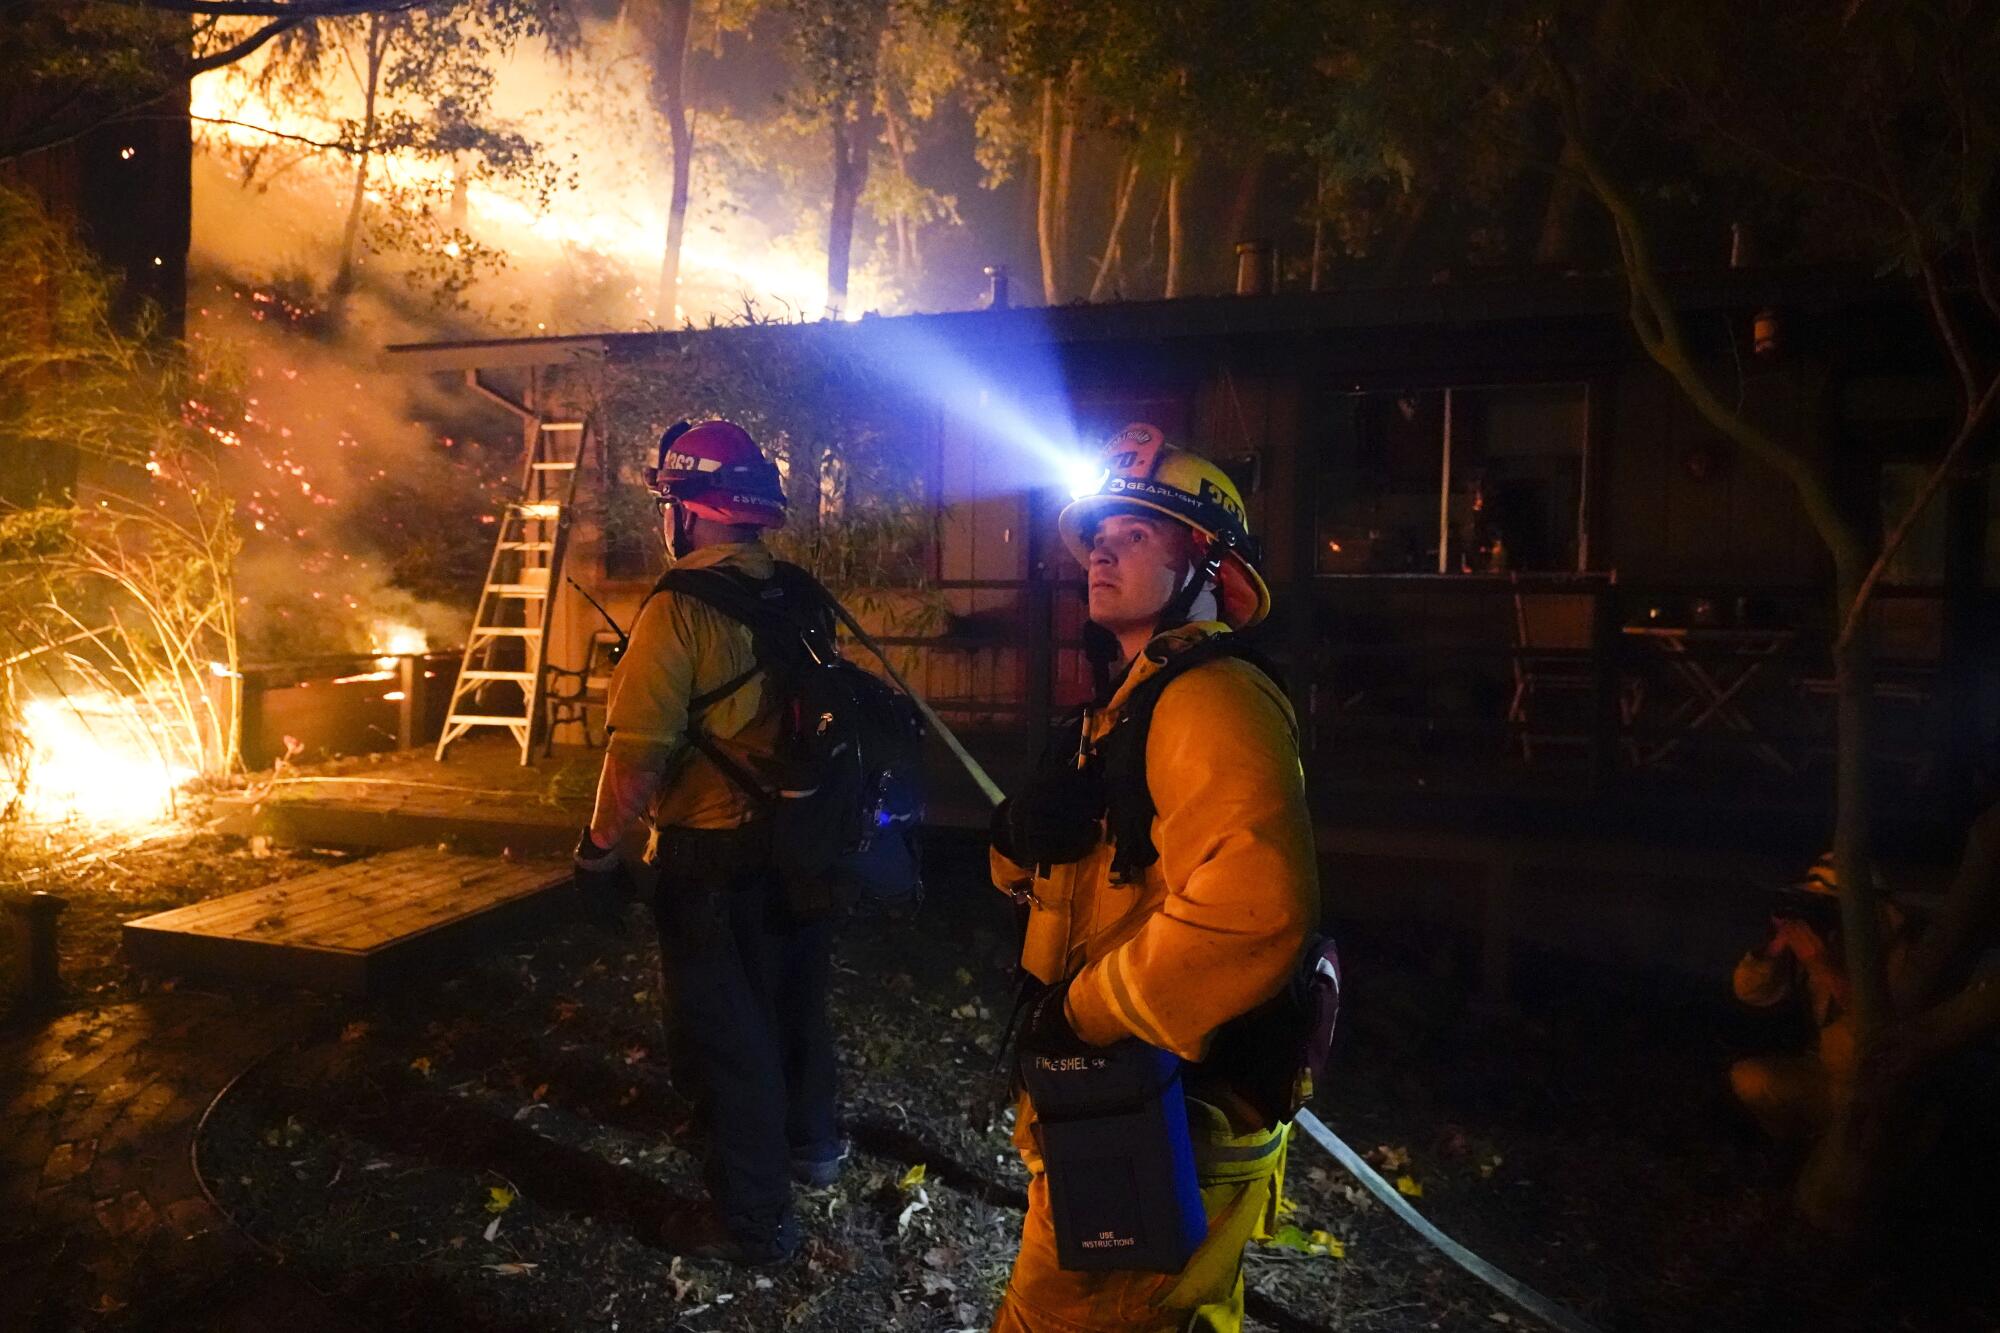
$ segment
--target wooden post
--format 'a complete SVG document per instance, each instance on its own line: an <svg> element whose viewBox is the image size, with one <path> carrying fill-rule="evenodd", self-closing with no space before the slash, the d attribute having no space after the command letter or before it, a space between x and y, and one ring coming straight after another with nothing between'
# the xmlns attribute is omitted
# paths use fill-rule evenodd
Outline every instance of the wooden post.
<svg viewBox="0 0 2000 1333"><path fill-rule="evenodd" d="M405 654L398 658L399 686L400 697L398 708L397 745L399 750L413 749L423 740L417 733L422 724L422 715L418 707L420 687L423 679L422 654Z"/></svg>
<svg viewBox="0 0 2000 1333"><path fill-rule="evenodd" d="M259 768L269 761L263 727L263 695L265 688L265 677L257 671L247 669L242 672L240 683L239 706L241 710L239 732L239 755L245 769Z"/></svg>
<svg viewBox="0 0 2000 1333"><path fill-rule="evenodd" d="M15 998L23 1007L36 1008L53 1003L61 994L60 960L57 939L57 920L67 905L66 900L51 894L38 891L24 898L12 900L7 905L15 936L17 960Z"/></svg>

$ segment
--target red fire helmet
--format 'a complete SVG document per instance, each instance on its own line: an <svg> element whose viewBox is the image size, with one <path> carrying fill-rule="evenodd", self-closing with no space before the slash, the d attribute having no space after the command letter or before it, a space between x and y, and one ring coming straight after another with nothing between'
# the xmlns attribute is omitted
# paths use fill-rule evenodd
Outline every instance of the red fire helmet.
<svg viewBox="0 0 2000 1333"><path fill-rule="evenodd" d="M723 524L780 528L786 522L786 502L780 474L743 427L721 418L692 425L681 421L661 435L655 466L645 469L645 482L661 499L685 506L690 512Z"/></svg>

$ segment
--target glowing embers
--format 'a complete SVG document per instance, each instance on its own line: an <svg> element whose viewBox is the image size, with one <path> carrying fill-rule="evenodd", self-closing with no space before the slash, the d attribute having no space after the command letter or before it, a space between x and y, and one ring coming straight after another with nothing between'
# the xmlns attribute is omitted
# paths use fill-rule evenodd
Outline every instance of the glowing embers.
<svg viewBox="0 0 2000 1333"><path fill-rule="evenodd" d="M29 699L22 708L22 723L26 746L25 783L19 790L24 815L32 822L136 827L163 822L175 816L178 789L197 776L197 769L180 756L155 714L177 706L171 697L141 699L99 691L75 691L64 696Z"/></svg>

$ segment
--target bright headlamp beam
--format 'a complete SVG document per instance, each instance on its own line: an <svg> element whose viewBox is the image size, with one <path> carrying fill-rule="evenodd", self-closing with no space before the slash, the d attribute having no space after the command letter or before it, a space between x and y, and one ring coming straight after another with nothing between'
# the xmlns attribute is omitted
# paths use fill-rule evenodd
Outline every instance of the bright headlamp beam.
<svg viewBox="0 0 2000 1333"><path fill-rule="evenodd" d="M1060 488L1066 493L1094 490L1101 483L1100 466L1078 441L1069 412L1068 390L1055 363L1033 355L1014 355L999 372L991 375L946 341L911 328L877 329L871 340L881 369L923 398L936 403L978 437L991 442L1015 461L981 473L988 478L1010 474L1010 482L1032 488Z"/></svg>
<svg viewBox="0 0 2000 1333"><path fill-rule="evenodd" d="M1072 499L1078 499L1098 493L1110 476L1109 469L1103 468L1094 458L1072 457L1063 462L1064 479Z"/></svg>

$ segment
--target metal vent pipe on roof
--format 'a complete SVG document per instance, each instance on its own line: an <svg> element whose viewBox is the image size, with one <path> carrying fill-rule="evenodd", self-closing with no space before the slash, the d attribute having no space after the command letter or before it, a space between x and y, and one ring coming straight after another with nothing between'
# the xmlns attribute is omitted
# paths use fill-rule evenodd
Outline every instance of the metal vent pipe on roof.
<svg viewBox="0 0 2000 1333"><path fill-rule="evenodd" d="M1001 264L985 266L984 271L990 282L988 309L1006 309L1009 304L1009 277L1007 267Z"/></svg>

